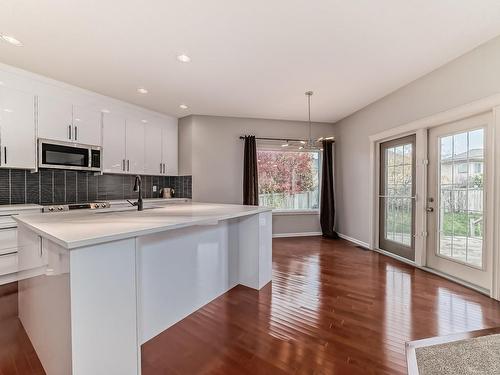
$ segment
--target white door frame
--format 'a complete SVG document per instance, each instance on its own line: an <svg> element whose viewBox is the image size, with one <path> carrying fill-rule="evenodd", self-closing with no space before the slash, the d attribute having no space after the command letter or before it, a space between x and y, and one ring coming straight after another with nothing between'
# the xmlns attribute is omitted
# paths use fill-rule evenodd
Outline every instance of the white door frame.
<svg viewBox="0 0 500 375"><path fill-rule="evenodd" d="M493 198L494 235L488 237L493 250L493 273L490 297L500 300L500 251L497 247L500 243L500 165L497 161L500 157L500 93L467 104L444 111L373 135L369 137L370 145L370 170L369 183L370 187L369 204L369 219L370 249L386 253L378 248L378 232L379 202L378 196L379 176L379 143L411 134L417 134L416 159L416 180L415 245L415 263L401 258L401 260L421 268L425 268L426 262L426 215L425 211L426 203L427 177L427 129L447 123L490 111L494 113L494 122L492 132L494 156L491 168L492 174L489 181L494 181L493 192ZM400 258L387 252L388 255Z"/></svg>

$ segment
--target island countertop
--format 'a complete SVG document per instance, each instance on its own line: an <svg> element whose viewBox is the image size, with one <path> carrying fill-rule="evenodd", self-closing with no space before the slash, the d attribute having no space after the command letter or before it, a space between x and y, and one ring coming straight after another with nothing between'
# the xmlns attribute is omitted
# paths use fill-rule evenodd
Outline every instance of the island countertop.
<svg viewBox="0 0 500 375"><path fill-rule="evenodd" d="M147 207L143 212L132 209L116 211L111 210L83 210L72 212L21 215L13 218L19 223L27 227L39 235L69 250L102 243L136 237L189 226L214 224L220 221L270 211L272 209L262 207L238 205L187 202L156 207Z"/></svg>

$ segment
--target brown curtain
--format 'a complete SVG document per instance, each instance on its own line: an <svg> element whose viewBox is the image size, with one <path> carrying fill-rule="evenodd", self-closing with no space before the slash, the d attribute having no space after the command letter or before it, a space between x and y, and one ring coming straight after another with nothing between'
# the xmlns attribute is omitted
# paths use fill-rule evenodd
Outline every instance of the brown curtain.
<svg viewBox="0 0 500 375"><path fill-rule="evenodd" d="M244 136L244 166L243 189L243 205L253 205L258 206L258 181L257 158L256 141L255 136Z"/></svg>
<svg viewBox="0 0 500 375"><path fill-rule="evenodd" d="M323 236L329 238L339 238L335 230L335 210L334 187L334 140L323 140L322 144L323 148L322 178L321 185L320 223L321 225Z"/></svg>

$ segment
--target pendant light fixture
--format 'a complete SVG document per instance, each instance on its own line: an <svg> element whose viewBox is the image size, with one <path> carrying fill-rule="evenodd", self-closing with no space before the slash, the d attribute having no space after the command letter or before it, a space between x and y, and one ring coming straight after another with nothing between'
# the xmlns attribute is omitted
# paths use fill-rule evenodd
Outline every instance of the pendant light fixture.
<svg viewBox="0 0 500 375"><path fill-rule="evenodd" d="M308 115L309 135L308 142L302 141L300 146L299 149L318 149L318 143L322 141L323 140L333 140L334 138L333 136L325 137L321 137L317 139L313 139L312 137L312 133L311 110L311 98L314 93L313 91L306 91L305 94L307 98L308 110Z"/></svg>

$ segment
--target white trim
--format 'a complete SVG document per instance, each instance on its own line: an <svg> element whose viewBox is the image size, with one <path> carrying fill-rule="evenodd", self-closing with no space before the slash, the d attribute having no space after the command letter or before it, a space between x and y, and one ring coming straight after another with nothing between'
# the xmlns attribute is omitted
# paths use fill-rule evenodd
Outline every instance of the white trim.
<svg viewBox="0 0 500 375"><path fill-rule="evenodd" d="M298 232L296 233L273 233L273 238L280 238L297 237L316 236L321 236L322 234L322 232Z"/></svg>
<svg viewBox="0 0 500 375"><path fill-rule="evenodd" d="M363 247L371 251L370 244L356 239L340 233L338 233L338 236L343 239L358 245Z"/></svg>
<svg viewBox="0 0 500 375"><path fill-rule="evenodd" d="M495 174L491 180L494 186L492 201L493 203L493 243L492 264L493 262L491 297L497 300L500 300L500 252L499 248L500 244L500 172ZM498 106L493 109L493 131L492 138L494 138L492 163L494 164L493 169L496 172L498 171L499 165L497 161L500 156L500 106Z"/></svg>
<svg viewBox="0 0 500 375"><path fill-rule="evenodd" d="M297 215L319 215L319 213L320 213L318 209L299 209L295 210L273 210L272 213L273 216L278 216Z"/></svg>
<svg viewBox="0 0 500 375"><path fill-rule="evenodd" d="M17 273L10 273L12 274L0 275L0 285L2 285L18 281L18 277Z"/></svg>

